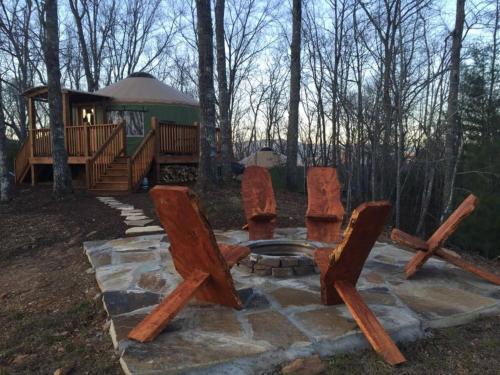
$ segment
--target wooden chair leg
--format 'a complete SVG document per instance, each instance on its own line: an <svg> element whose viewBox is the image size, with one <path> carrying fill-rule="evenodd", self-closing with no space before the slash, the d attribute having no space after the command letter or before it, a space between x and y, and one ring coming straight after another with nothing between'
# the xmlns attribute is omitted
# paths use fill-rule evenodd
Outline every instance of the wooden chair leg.
<svg viewBox="0 0 500 375"><path fill-rule="evenodd" d="M500 276L494 274L478 267L468 262L467 262L456 256L452 255L441 249L437 249L435 253L438 257L443 259L449 262L454 265L472 273L496 285L500 285Z"/></svg>
<svg viewBox="0 0 500 375"><path fill-rule="evenodd" d="M128 335L128 339L133 339L142 342L148 342L153 340L167 325L188 302L194 294L208 279L210 274L200 271L195 271L187 278L169 295L147 316L136 326L132 330Z"/></svg>
<svg viewBox="0 0 500 375"><path fill-rule="evenodd" d="M274 235L274 231L276 226L276 219L272 219L262 220L253 220L249 221L248 225L249 235L249 240L272 239Z"/></svg>
<svg viewBox="0 0 500 375"><path fill-rule="evenodd" d="M361 330L375 351L381 355L389 364L394 365L400 364L406 362L405 358L368 306L364 302L354 286L347 282L343 281L336 281L334 284L335 288L347 306Z"/></svg>
<svg viewBox="0 0 500 375"><path fill-rule="evenodd" d="M313 241L318 241L326 243L335 243L340 241L340 238L342 221L340 220L335 221L317 220L306 218L307 239Z"/></svg>
<svg viewBox="0 0 500 375"><path fill-rule="evenodd" d="M406 264L405 269L406 278L411 278L423 265L433 254L433 251L427 250L428 251L419 250L415 256Z"/></svg>

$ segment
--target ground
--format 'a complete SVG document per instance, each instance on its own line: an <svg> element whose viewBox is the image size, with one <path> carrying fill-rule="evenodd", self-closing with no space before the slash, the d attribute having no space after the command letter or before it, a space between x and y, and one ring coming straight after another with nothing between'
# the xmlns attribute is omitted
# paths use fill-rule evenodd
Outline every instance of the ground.
<svg viewBox="0 0 500 375"><path fill-rule="evenodd" d="M83 241L122 237L126 228L117 212L96 200L94 196L78 191L69 199L58 201L52 200L49 186L38 186L18 189L12 202L0 206L0 286L0 323L3 328L0 333L0 374L52 374L57 368L83 374L113 374L121 371L107 331L106 317L95 280L81 246ZM409 361L397 373L492 373L499 367L498 350L500 343L500 317L495 317L478 321L464 326L434 331L431 338L401 347ZM238 188L234 186L222 192L203 194L202 203L214 229L240 228L244 223ZM368 350L361 353L336 356L327 362L331 373L388 373L395 372ZM306 202L305 197L298 194L276 192L279 210L278 221L281 227L302 225ZM139 193L117 197L121 201L143 209L148 216L155 216L147 194ZM482 265L498 269L498 264L481 259Z"/></svg>

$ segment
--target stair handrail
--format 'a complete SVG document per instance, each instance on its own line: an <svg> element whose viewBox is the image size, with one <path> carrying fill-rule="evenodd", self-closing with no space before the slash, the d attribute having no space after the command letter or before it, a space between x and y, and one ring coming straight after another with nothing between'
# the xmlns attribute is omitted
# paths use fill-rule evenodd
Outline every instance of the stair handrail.
<svg viewBox="0 0 500 375"><path fill-rule="evenodd" d="M134 153L128 161L129 165L128 167L129 175L129 189L133 190L137 189L143 179L148 172L154 159L155 153L155 146L156 142L155 135L155 128L152 127L139 145Z"/></svg>
<svg viewBox="0 0 500 375"><path fill-rule="evenodd" d="M125 153L125 127L122 121L113 131L108 138L97 150L93 156L86 160L86 166L87 188L92 188L100 179L105 172L108 166L121 154Z"/></svg>
<svg viewBox="0 0 500 375"><path fill-rule="evenodd" d="M30 153L30 135L28 134L21 147L18 151L14 160L15 182L20 183L25 171L29 167L30 161L29 163Z"/></svg>

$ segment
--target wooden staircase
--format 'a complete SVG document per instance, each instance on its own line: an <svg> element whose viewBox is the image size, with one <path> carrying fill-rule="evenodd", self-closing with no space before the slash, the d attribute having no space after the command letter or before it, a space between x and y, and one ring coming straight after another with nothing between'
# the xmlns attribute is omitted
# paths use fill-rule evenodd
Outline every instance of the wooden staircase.
<svg viewBox="0 0 500 375"><path fill-rule="evenodd" d="M104 173L91 189L88 190L98 193L118 193L122 192L124 193L129 191L129 157L123 156L118 156L107 167Z"/></svg>

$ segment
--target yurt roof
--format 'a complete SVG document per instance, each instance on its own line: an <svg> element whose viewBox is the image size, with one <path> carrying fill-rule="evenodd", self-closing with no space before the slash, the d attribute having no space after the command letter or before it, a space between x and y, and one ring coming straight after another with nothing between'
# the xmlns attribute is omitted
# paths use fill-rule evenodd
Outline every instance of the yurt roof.
<svg viewBox="0 0 500 375"><path fill-rule="evenodd" d="M111 97L113 101L121 103L156 104L178 104L194 106L198 106L199 102L188 95L158 80L149 74L140 72L131 74L130 76L122 80L96 91L95 94Z"/></svg>
<svg viewBox="0 0 500 375"><path fill-rule="evenodd" d="M275 152L269 148L262 148L262 149L251 154L238 162L246 166L256 165L261 166L267 168L273 168L271 167L281 166L286 164L286 156L282 154ZM302 162L298 159L297 164L298 166L302 166Z"/></svg>

